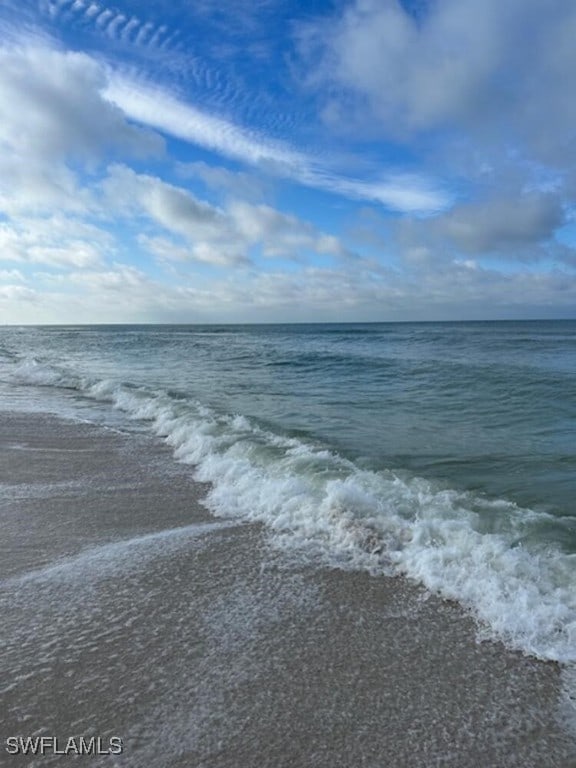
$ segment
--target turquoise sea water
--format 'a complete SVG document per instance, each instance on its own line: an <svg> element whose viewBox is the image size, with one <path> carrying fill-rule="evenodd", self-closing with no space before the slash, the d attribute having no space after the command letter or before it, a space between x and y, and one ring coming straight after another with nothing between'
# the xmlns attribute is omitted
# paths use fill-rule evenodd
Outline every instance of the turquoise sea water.
<svg viewBox="0 0 576 768"><path fill-rule="evenodd" d="M576 321L244 326L115 326L0 329L0 392L6 408L46 409L126 429L152 429L173 447L176 459L189 463L197 478L214 484L206 503L216 515L262 521L268 528L272 542L310 560L340 567L403 574L471 608L488 634L537 657L572 663L576 656Z"/></svg>

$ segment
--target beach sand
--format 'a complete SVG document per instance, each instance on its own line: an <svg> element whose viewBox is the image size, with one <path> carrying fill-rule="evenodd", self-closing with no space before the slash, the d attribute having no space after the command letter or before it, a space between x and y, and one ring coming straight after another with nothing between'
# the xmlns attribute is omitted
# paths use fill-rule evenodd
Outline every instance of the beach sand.
<svg viewBox="0 0 576 768"><path fill-rule="evenodd" d="M566 768L576 765L572 741L559 725L560 672L555 664L536 662L492 642L477 643L475 623L462 609L404 581L301 564L294 555L273 549L261 526L213 518L200 503L206 488L193 481L191 467L177 463L160 440L142 433L125 433L43 414L0 414L0 525L0 615L2 619L0 665L0 766L84 765L153 768ZM122 737L123 754L80 758L46 755L33 758L6 754L5 739L16 735L68 737Z"/></svg>

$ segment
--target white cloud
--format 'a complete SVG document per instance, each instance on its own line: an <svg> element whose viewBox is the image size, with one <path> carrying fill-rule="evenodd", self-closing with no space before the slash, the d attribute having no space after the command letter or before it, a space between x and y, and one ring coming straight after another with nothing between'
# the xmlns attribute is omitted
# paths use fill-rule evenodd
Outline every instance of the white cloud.
<svg viewBox="0 0 576 768"><path fill-rule="evenodd" d="M137 17L132 16L126 24L120 33L120 38L125 42L129 41L133 36L136 30L140 27L141 23Z"/></svg>
<svg viewBox="0 0 576 768"><path fill-rule="evenodd" d="M74 162L76 167L96 167L106 151L116 151L136 155L159 152L164 144L160 138L129 124L121 111L102 98L101 93L106 81L103 70L90 57L76 53L65 53L46 47L9 46L0 48L0 209L10 215L25 211L46 212L57 208L74 212L90 211L95 203L89 190L80 186L77 170L72 170L69 163Z"/></svg>
<svg viewBox="0 0 576 768"><path fill-rule="evenodd" d="M560 201L556 196L548 195L526 194L511 198L492 197L492 199L458 207L438 219L435 227L443 233L460 249L468 252L481 253L506 252L533 247L552 238L556 229L563 223L564 215Z"/></svg>
<svg viewBox="0 0 576 768"><path fill-rule="evenodd" d="M181 262L194 262L208 264L220 267L250 265L251 261L244 252L243 247L233 242L227 243L198 242L185 246L180 245L172 240L162 237L151 237L142 234L138 239L141 246L152 254L160 263Z"/></svg>
<svg viewBox="0 0 576 768"><path fill-rule="evenodd" d="M452 201L452 195L431 184L429 180L414 174L396 174L375 182L356 180L325 174L315 173L309 179L310 185L334 191L352 199L364 200L382 204L390 209L406 213L436 213L448 207ZM303 181L308 178L307 174L303 174Z"/></svg>
<svg viewBox="0 0 576 768"><path fill-rule="evenodd" d="M139 155L160 150L162 141L130 123L135 120L277 175L352 198L373 201L402 212L438 212L449 200L423 176L399 174L368 181L346 177L332 170L331 162L197 110L167 93L113 74L90 57L45 47L0 47L0 211L0 261L10 268L0 269L0 322L87 322L393 319L520 315L529 311L547 316L574 313L576 282L568 268L540 275L532 261L552 254L555 230L564 222L566 186L526 184L522 174L513 182L487 169L479 196L430 218L382 218L385 238L372 231L368 252L398 256L395 270L352 254L338 238L297 217L262 202L269 189L246 174L197 163L178 166L181 177L195 176L212 189L224 190L221 205L208 204L183 187L119 164L109 166L102 184L96 181L111 152ZM358 0L326 38L330 56L342 51L335 45L348 40L367 60L344 63L332 73L370 105L370 113L382 122L397 109L399 129L428 131L450 121L474 130L485 168L492 164L496 129L513 115L507 106L494 118L488 89L495 86L475 57L501 56L498 39L485 51L475 48L461 74L433 68L436 52L426 27L434 18L416 28L396 4ZM92 19L100 19L105 33L121 40L123 35L150 45L165 32L137 25L99 6ZM381 93L370 69L385 55L396 66L412 53L416 60L406 64L406 82ZM165 270L159 280L128 264L118 263L121 239L134 233L132 259L153 259ZM455 77L454 93L421 92L427 76L417 68L429 66L445 85ZM457 30L474 7L478 14L489 13L470 0L456 10L453 0L444 1ZM487 268L486 254L518 259L512 275ZM545 65L560 71L570 59L568 48L559 46L555 62ZM535 142L538 120L533 115L522 136ZM471 93L487 94L488 108L478 112ZM569 129L566 122L550 128L551 143ZM571 114L571 104L561 113L552 98L552 118ZM78 8L87 16L95 3L79 2ZM31 273L35 264L47 265L44 275ZM560 260L569 265L575 256L565 253ZM288 270L279 266L283 259L292 260ZM512 0L508 12L517 13L516 0ZM360 40L374 35L364 50ZM474 126L474 115L487 121ZM424 35L423 52L415 50ZM559 20L561 2L552 16ZM446 42L456 41L445 29ZM497 13L493 0L485 5Z"/></svg>
<svg viewBox="0 0 576 768"><path fill-rule="evenodd" d="M237 321L248 320L272 321L276 319L291 321L387 320L424 318L437 319L460 318L464 315L479 318L523 316L527 306L534 309L537 315L559 317L570 313L576 297L576 282L567 280L566 273L556 272L549 274L527 273L504 275L498 271L451 264L442 269L424 270L412 275L377 274L370 270L306 267L296 272L246 273L242 280L213 282L201 295L188 294L193 306L204 313L207 319L217 320L224 314Z"/></svg>
<svg viewBox="0 0 576 768"><path fill-rule="evenodd" d="M158 151L161 145L159 138L129 124L120 110L102 97L101 92L106 86L105 74L100 66L88 56L80 53L62 52L45 48L1 48L0 53L0 139L6 151L14 152L24 161L49 160L53 162L60 158L99 159L103 150L116 148L133 154L143 155Z"/></svg>
<svg viewBox="0 0 576 768"><path fill-rule="evenodd" d="M269 185L262 179L252 174L240 171L232 171L220 166L214 166L201 161L192 163L180 163L176 164L176 171L182 179L195 178L200 178L208 188L225 193L232 198L253 199L262 198Z"/></svg>
<svg viewBox="0 0 576 768"><path fill-rule="evenodd" d="M3 318L3 311L8 310L3 322L18 322L18 316L22 316L22 311L21 302L35 302L41 297L36 291L25 286L17 285L4 285L0 287L0 318ZM15 310L14 314L11 317L11 312ZM25 307L24 311L27 311Z"/></svg>
<svg viewBox="0 0 576 768"><path fill-rule="evenodd" d="M116 8L94 0L41 0L40 9L55 22L61 21L68 16L73 16L82 21L91 25L95 31L115 41L120 41L137 46L143 46L148 49L158 47L168 39L168 28L164 25L158 25L144 21L133 15L129 17Z"/></svg>
<svg viewBox="0 0 576 768"><path fill-rule="evenodd" d="M63 281L85 286L91 290L97 290L106 292L136 293L141 289L150 286L152 282L145 273L138 269L124 264L114 264L110 269L102 271L92 271L70 272Z"/></svg>
<svg viewBox="0 0 576 768"><path fill-rule="evenodd" d="M488 257L520 262L537 262L553 258L568 263L569 259L556 239L556 232L565 220L564 208L558 194L516 191L516 196L508 190L490 189L491 196L456 205L453 209L434 218L424 219L404 219L393 222L371 222L376 231L379 226L387 233L389 249L393 250L409 264L439 263L456 258L462 260L470 254L480 261Z"/></svg>
<svg viewBox="0 0 576 768"><path fill-rule="evenodd" d="M161 88L132 80L117 73L110 73L108 86L105 91L106 98L118 107L130 118L174 136L221 153L228 157L245 161L253 164L266 163L277 165L283 168L297 168L304 162L300 154L281 144L267 139L252 131L247 130L213 116L182 102Z"/></svg>
<svg viewBox="0 0 576 768"><path fill-rule="evenodd" d="M384 173L381 179L374 181L365 181L343 177L331 171L328 158L323 164L281 142L270 139L254 131L248 130L209 114L179 100L162 89L129 79L119 74L111 73L105 96L131 119L175 137L191 142L229 158L254 165L271 174L292 179L311 187L354 198L371 200L396 210L411 212L433 212L444 208L450 203L450 196L427 179L414 175Z"/></svg>
<svg viewBox="0 0 576 768"><path fill-rule="evenodd" d="M182 102L167 91L127 77L83 53L64 52L32 42L0 47L0 143L6 150L0 159L1 176L18 181L10 196L5 186L3 198L17 199L16 189L29 189L28 198L38 206L45 200L56 200L78 211L79 201L76 174L61 165L68 159L96 166L105 152L125 153L142 156L161 152L164 144L158 135L134 125L132 120L225 156L255 166L268 175L284 177L308 186L352 198L370 200L400 211L431 212L443 209L450 203L450 196L423 176L382 172L370 181L347 177L333 171L333 161L319 153L312 156L256 131L246 129ZM115 35L123 36L133 22L98 5L99 14L94 17ZM76 9L64 4L50 7L50 13L92 13L95 4L81 2ZM140 23L136 37L160 40L163 29ZM207 67L194 64L193 70L206 89Z"/></svg>
<svg viewBox="0 0 576 768"><path fill-rule="evenodd" d="M136 215L144 213L162 227L191 241L206 239L212 240L227 239L230 235L228 218L222 210L198 199L186 190L168 183L155 176L137 173L126 166L114 165L109 168L108 175L102 184L108 203L117 214Z"/></svg>
<svg viewBox="0 0 576 768"><path fill-rule="evenodd" d="M0 282L8 283L17 281L24 282L25 279L22 273L18 270L14 269L8 270L0 270Z"/></svg>
<svg viewBox="0 0 576 768"><path fill-rule="evenodd" d="M0 287L0 323L161 322L236 322L446 319L524 317L527 311L541 317L569 317L576 302L576 281L567 279L567 273L560 271L543 274L527 271L507 275L472 263L445 263L439 266L421 265L411 273L376 272L361 265L335 268L303 267L289 273L279 271L262 273L255 270L246 270L208 281L195 274L180 276L177 283L152 279L142 271L125 264L116 263L104 269L45 275L43 289L13 284Z"/></svg>
<svg viewBox="0 0 576 768"><path fill-rule="evenodd" d="M310 70L309 82L328 94L325 116L335 124L348 125L355 131L383 135L405 141L410 134L440 129L459 130L487 146L491 144L508 147L520 144L532 155L561 164L574 157L573 144L576 104L571 97L576 59L576 6L569 0L551 3L544 0L447 0L426 3L425 12L416 20L399 0L356 0L341 7L333 19L322 18L301 29L301 47Z"/></svg>
<svg viewBox="0 0 576 768"><path fill-rule="evenodd" d="M0 262L16 262L48 265L54 267L94 267L102 262L104 254L110 246L110 237L93 226L85 223L72 220L68 222L61 217L41 218L42 219L23 218L16 224L0 223Z"/></svg>
<svg viewBox="0 0 576 768"><path fill-rule="evenodd" d="M189 248L176 244L171 248L167 241L154 239L141 241L160 258L201 261L218 265L247 263L251 247L259 247L264 256L302 259L308 251L344 259L350 255L337 238L318 231L313 225L269 206L233 201L224 209L199 200L186 190L149 175L138 174L125 166L116 165L111 168L103 187L110 205L118 214L137 215L144 213L157 224L186 241Z"/></svg>
<svg viewBox="0 0 576 768"><path fill-rule="evenodd" d="M293 216L282 213L266 205L255 205L243 202L235 202L229 206L229 215L238 236L248 244L258 244L262 246L263 253L268 256L298 255L302 250L312 250L316 252L336 256L343 256L347 255L337 238L318 233L314 226Z"/></svg>
<svg viewBox="0 0 576 768"><path fill-rule="evenodd" d="M87 213L95 209L96 203L90 190L80 185L77 175L62 163L55 162L51 164L48 158L26 161L22 155L10 151L0 155L0 213L18 216L24 214L45 214L58 210L73 214Z"/></svg>
<svg viewBox="0 0 576 768"><path fill-rule="evenodd" d="M389 247L409 265L443 262L469 254L533 262L552 259L569 264L572 258L554 239L563 224L576 187L576 157L575 148L576 102L570 97L576 65L576 6L568 0L549 3L544 0L445 0L427 3L417 19L400 0L354 0L339 7L333 18L322 17L300 30L301 50L309 68L309 82L324 103L326 122L350 135L384 139L428 155L425 162L458 182L470 199L427 219L408 218L386 225Z"/></svg>

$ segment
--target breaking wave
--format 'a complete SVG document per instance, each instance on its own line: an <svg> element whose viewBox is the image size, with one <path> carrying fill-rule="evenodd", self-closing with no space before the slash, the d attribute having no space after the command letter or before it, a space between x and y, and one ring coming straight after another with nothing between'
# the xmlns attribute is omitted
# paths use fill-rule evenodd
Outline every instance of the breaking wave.
<svg viewBox="0 0 576 768"><path fill-rule="evenodd" d="M480 621L480 636L496 637L511 647L541 659L576 663L576 555L542 539L538 533L545 525L564 526L568 535L574 535L574 521L525 508L503 499L488 499L473 493L444 488L429 480L390 471L367 471L323 445L267 430L243 416L221 413L187 397L117 381L82 378L69 369L28 359L13 367L10 380L18 384L71 388L96 401L107 402L133 419L143 421L172 448L177 459L193 466L196 479L212 484L204 503L217 516L263 522L267 527L274 543L313 560L348 569L366 569L375 574L404 575L469 608Z"/></svg>

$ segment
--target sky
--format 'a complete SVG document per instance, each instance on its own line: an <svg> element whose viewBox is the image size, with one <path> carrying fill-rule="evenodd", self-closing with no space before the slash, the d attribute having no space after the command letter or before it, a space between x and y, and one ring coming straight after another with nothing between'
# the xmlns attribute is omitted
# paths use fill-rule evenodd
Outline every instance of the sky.
<svg viewBox="0 0 576 768"><path fill-rule="evenodd" d="M338 322L576 318L576 3L569 0L150 0L2 0L0 7L0 324Z"/></svg>

